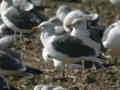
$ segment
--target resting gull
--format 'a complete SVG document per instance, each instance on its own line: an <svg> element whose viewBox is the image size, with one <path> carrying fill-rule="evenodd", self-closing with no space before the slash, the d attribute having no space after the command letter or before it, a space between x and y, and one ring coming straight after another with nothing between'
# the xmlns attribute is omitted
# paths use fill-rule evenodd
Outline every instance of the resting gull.
<svg viewBox="0 0 120 90"><path fill-rule="evenodd" d="M76 34L81 34L81 33L76 32L79 31L80 32L81 31L84 36L89 38L96 42L97 44L98 42L101 46L101 49L103 49L103 47L101 41L104 30L105 29L100 28L100 27L97 23L98 18L99 18L98 14L90 13L92 14L87 14L82 12L78 10L73 10L75 11L71 11L65 18L63 23L64 29L66 32L71 32L72 30L72 23L76 18L76 20L79 19L83 19L82 22L80 20L79 23L75 26L81 25L78 27L82 27L86 28L86 29L82 31L80 30L75 30L75 27L72 33L74 33L74 36L78 37L80 36Z"/></svg>
<svg viewBox="0 0 120 90"><path fill-rule="evenodd" d="M30 6L32 5L34 5L27 2L26 2L24 1L26 0L22 0L22 3L21 0L13 0L14 2L13 1L13 6L10 7L1 14L1 19L2 17L3 23L4 23L11 29L14 31L19 32L23 32L21 33L25 32L29 32L28 33L32 31L32 27L39 25L42 21L47 20L45 19L43 19L43 16L45 15L43 15L39 13L39 15L38 17L33 11L32 11L34 7ZM29 6L26 6L26 3L29 3L27 5ZM41 19L39 16L42 15ZM27 7L24 7L25 6ZM46 15L45 17L46 18Z"/></svg>

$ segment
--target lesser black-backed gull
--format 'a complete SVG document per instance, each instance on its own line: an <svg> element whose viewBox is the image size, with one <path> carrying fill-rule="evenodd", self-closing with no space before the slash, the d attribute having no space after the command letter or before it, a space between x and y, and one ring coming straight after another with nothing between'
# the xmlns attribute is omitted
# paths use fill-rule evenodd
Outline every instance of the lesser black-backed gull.
<svg viewBox="0 0 120 90"><path fill-rule="evenodd" d="M87 44L83 41L85 40L79 39L76 37L72 36L68 34L58 35L56 35L52 32L54 31L54 27L52 27L52 23L48 22L45 22L41 24L38 27L38 28L41 32L42 36L46 42L45 48L46 52L46 54L44 51L43 57L45 54L45 57L49 58L51 58L45 61L48 61L46 62L52 61L50 59L52 59L55 60L56 59L63 62L68 64L69 63L74 63L78 61L82 61L80 60L82 59L90 61L97 62L101 63L101 61L98 57L97 59L97 53L94 47L92 47L88 44Z"/></svg>
<svg viewBox="0 0 120 90"><path fill-rule="evenodd" d="M29 7L31 4L27 7L23 7L27 4L26 3L30 4L25 0L23 0L21 3L21 0L14 0L12 1L16 4L12 4L14 5L10 7L1 14L1 17L4 23L11 29L18 32L31 32L32 27L35 26L39 25L42 21L47 20L43 18L45 17L43 16L45 16L46 19L46 17L47 16L43 15L39 13L39 16L37 15L32 11L34 7L33 8L29 8ZM26 9L29 11L24 10Z"/></svg>
<svg viewBox="0 0 120 90"><path fill-rule="evenodd" d="M70 27L74 19L77 19L75 20L79 19L83 19L82 22L78 21L80 22L76 25L82 25L79 27L84 27L87 29L82 31L83 30L75 30L72 32L76 31L74 32L79 31L84 32L84 35L86 37L87 37L95 41L95 42L100 44L102 48L101 49L103 48L101 42L102 37L104 30L101 29L98 24L95 23L97 23L98 15L99 14L90 13L92 14L87 14L82 12L78 10L73 10L75 11L72 11L65 17L63 26L64 26L65 31L70 32L71 32L71 27ZM76 33L75 37L77 34L79 34L83 35L83 34L79 33Z"/></svg>

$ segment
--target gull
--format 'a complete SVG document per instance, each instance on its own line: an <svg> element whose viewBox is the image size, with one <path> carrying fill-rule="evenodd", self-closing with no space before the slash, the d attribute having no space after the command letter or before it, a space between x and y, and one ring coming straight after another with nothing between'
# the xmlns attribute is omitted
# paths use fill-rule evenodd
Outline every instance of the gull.
<svg viewBox="0 0 120 90"><path fill-rule="evenodd" d="M59 7L56 12L56 16L50 18L49 21L57 25L58 26L62 26L63 22L64 19L67 14L73 10L73 8L67 5L63 5L59 6Z"/></svg>
<svg viewBox="0 0 120 90"><path fill-rule="evenodd" d="M98 52L101 48L100 44L91 39L90 36L91 32L90 34L88 27L87 29L87 22L86 18L87 17L83 18L74 19L71 25L72 25L71 29L72 28L71 34L70 32L70 35L83 40L88 46L89 43L90 46L94 48L95 48Z"/></svg>
<svg viewBox="0 0 120 90"><path fill-rule="evenodd" d="M15 5L10 7L2 13L1 17L3 21L3 23L5 23L8 27L14 31L19 32L31 32L33 26L39 25L37 24L43 21L41 20L43 19L41 19L33 13L31 11L27 11L27 12L25 11L31 9L31 6L30 8L24 7L22 7L26 5L26 3L18 3L21 2L21 0L17 0L20 2L16 3L18 2L15 3L14 1L15 4L12 5Z"/></svg>
<svg viewBox="0 0 120 90"><path fill-rule="evenodd" d="M102 36L104 32L104 29L101 28L97 23L97 22L99 18L98 14L94 13L87 14L83 12L82 12L79 10L73 10L75 11L71 11L65 18L63 23L64 29L66 32L71 32L72 32L73 35L74 32L74 36L78 37L81 35L82 34L80 33L77 32L82 32L83 37L84 36L87 37L95 42L100 44L101 48L101 50L103 49L102 42L101 43ZM76 20L79 19L83 19L82 22L78 20L80 22L76 24L78 25L76 25L78 28L79 29L79 27L83 27L84 29L85 30L76 30L77 28L75 29L74 27L73 33L72 31L72 26L71 28L72 24L72 23L76 18ZM79 36L78 34L79 34L80 34Z"/></svg>
<svg viewBox="0 0 120 90"><path fill-rule="evenodd" d="M38 27L35 28L40 30L38 31L41 32L41 42L44 43L45 47L42 55L44 59L46 62L57 61L57 60L60 61L64 62L65 64L69 64L74 63L78 61L82 61L80 60L82 59L90 61L97 62L101 64L101 59L97 58L97 52L94 47L90 47L92 46L88 45L92 43L86 44L83 39L79 39L76 37L70 35L66 33L67 34L60 35L56 35L54 32L54 24L51 23L46 21L46 22L41 23Z"/></svg>
<svg viewBox="0 0 120 90"><path fill-rule="evenodd" d="M5 78L5 76L4 78L1 74L0 77L0 90L10 90L10 87L7 80Z"/></svg>
<svg viewBox="0 0 120 90"><path fill-rule="evenodd" d="M114 23L109 26L105 31L103 36L102 41L104 48L106 48L108 52L110 55L119 57L120 55L120 46L119 48L120 44L119 41L120 43L119 37L120 39L120 21L118 21Z"/></svg>
<svg viewBox="0 0 120 90"><path fill-rule="evenodd" d="M24 38L22 34L25 33L30 34L35 32L32 30L33 27L39 25L42 21L46 20L46 16L44 14L40 13L39 14L39 15L35 13L33 9L34 9L34 5L26 0L21 0L23 1L19 0L13 0L13 6L11 6L6 10L3 12L2 11L1 18L2 20L5 25L13 31L15 32L15 36L17 31L19 34L20 32L20 37L21 43L24 43L24 39L23 41ZM23 48L25 49L25 47L23 44ZM15 37L16 40L16 36Z"/></svg>
<svg viewBox="0 0 120 90"><path fill-rule="evenodd" d="M3 10L5 11L1 13L1 18L4 24L5 24L4 27L6 27L6 26L12 30L16 32L25 33L33 32L32 31L32 27L35 26L39 25L42 21L46 20L46 16L42 14L39 13L39 16L37 15L33 12L34 5L26 0L21 0L23 1L19 0L13 0L13 6L11 6L5 10Z"/></svg>

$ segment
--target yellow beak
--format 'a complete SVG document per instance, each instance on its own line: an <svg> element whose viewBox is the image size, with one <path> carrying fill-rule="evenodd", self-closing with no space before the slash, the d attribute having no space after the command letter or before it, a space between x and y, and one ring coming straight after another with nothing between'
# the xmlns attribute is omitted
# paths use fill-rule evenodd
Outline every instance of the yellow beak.
<svg viewBox="0 0 120 90"><path fill-rule="evenodd" d="M37 32L38 28L39 27L36 26L32 27L32 32Z"/></svg>

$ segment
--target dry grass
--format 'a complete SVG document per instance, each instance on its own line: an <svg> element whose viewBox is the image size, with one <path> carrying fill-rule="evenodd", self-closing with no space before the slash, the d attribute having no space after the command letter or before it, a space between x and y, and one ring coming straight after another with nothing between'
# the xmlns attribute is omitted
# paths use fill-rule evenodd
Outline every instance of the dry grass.
<svg viewBox="0 0 120 90"><path fill-rule="evenodd" d="M5 75L7 76L5 77L9 79L9 83L14 87L19 88L21 88L21 90L33 90L34 86L38 84L50 84L59 85L63 86L67 90L120 90L120 62L118 58L118 60L114 60L108 61L108 63L112 63L114 65L105 70L95 70L94 68L90 69L84 69L84 67L81 71L81 69L75 70L65 70L65 76L67 77L63 78L61 76L61 71L57 71L53 68L52 64L45 64L41 56L41 53L42 47L39 40L39 36L35 39L28 43L26 43L27 49L25 52L24 61L25 64L34 68L38 69L43 72L44 73L42 73L38 75L34 75L33 77L25 78L28 75L24 74L15 74ZM63 4L70 5L73 7L78 8L85 11L90 11L99 13L104 18L100 23L103 27L107 27L107 26L115 21L115 20L120 19L120 12L119 10L120 8L118 8L112 5L106 0L84 0L78 3L72 2L64 2L64 0L51 0L51 1L48 5L49 8L47 9L49 17L55 15L56 10L58 7L59 6ZM35 54L35 56L39 59L33 58L33 56L32 55L28 53L30 51ZM51 71L48 70L53 70L53 72ZM23 77L24 76L24 79Z"/></svg>

